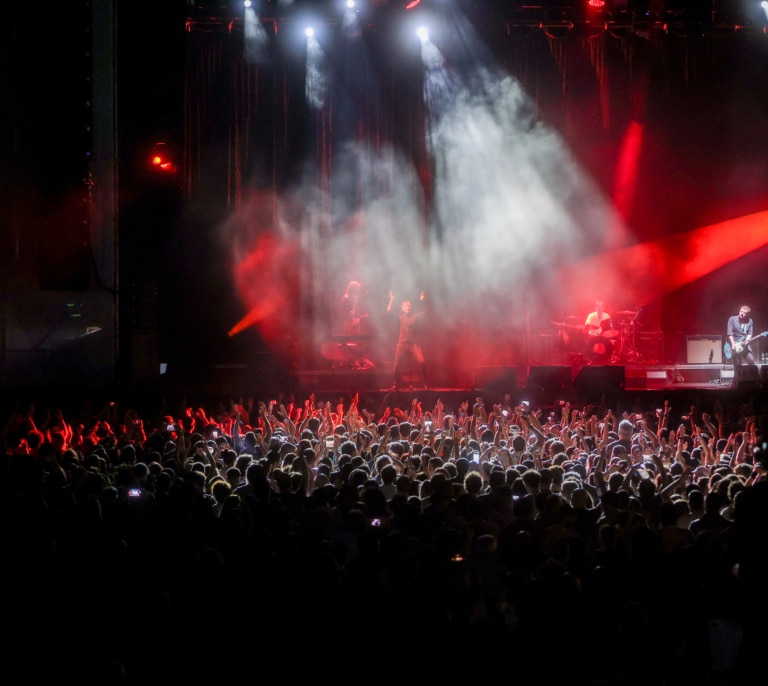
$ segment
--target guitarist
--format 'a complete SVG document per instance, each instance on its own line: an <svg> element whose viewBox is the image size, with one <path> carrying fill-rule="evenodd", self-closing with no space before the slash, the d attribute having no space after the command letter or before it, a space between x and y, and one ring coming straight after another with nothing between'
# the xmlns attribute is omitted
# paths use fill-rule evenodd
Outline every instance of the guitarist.
<svg viewBox="0 0 768 686"><path fill-rule="evenodd" d="M755 363L754 355L750 343L753 338L753 321L750 316L751 308L743 304L740 308L738 315L733 315L729 317L727 325L727 337L732 349L733 361L734 366L747 364L751 365Z"/></svg>

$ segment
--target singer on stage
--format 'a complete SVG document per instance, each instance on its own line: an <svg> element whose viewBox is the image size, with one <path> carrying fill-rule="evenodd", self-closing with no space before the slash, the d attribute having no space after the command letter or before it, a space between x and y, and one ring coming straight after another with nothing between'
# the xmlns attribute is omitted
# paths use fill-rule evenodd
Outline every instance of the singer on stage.
<svg viewBox="0 0 768 686"><path fill-rule="evenodd" d="M425 358L421 347L415 337L414 327L417 321L426 314L426 309L412 314L412 305L410 300L406 299L401 302L401 310L399 314L399 328L393 363L393 378L394 384L391 390L397 390L403 387L403 374L410 367L413 372L418 371L421 377L421 384L425 389L427 385L425 364ZM389 302L386 309L387 314L391 312L394 299L394 293L390 289ZM425 294L422 290L420 297L420 301L424 302Z"/></svg>

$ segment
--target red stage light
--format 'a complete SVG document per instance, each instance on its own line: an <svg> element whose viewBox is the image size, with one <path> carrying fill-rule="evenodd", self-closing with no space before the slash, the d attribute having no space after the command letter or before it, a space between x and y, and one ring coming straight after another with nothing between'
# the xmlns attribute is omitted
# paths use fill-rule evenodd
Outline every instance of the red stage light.
<svg viewBox="0 0 768 686"><path fill-rule="evenodd" d="M151 166L155 169L165 173L172 173L176 171L176 165L175 165L170 151L166 143L162 142L158 142L153 147L152 153L150 158Z"/></svg>
<svg viewBox="0 0 768 686"><path fill-rule="evenodd" d="M708 275L747 255L768 245L768 211L763 211L695 229L688 232L666 236L657 240L605 252L564 268L563 289L572 292L610 292L615 297L637 300L640 293L643 304L660 298ZM732 239L738 235L738 242Z"/></svg>

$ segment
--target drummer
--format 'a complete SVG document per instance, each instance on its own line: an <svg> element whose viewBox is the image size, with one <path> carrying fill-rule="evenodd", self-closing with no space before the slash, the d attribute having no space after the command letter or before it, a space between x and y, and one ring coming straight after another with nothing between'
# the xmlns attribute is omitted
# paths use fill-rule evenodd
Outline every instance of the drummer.
<svg viewBox="0 0 768 686"><path fill-rule="evenodd" d="M600 336L605 328L612 328L611 321L611 316L605 311L603 299L595 301L595 310L588 314L585 323L585 330L589 335Z"/></svg>

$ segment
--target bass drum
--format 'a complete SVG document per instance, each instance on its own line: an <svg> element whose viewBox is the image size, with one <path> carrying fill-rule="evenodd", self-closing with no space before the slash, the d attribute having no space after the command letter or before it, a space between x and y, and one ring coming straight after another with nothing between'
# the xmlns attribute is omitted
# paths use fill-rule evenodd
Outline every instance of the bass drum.
<svg viewBox="0 0 768 686"><path fill-rule="evenodd" d="M606 364L610 363L613 354L614 344L612 340L604 336L591 337L586 354L587 358L594 364Z"/></svg>

